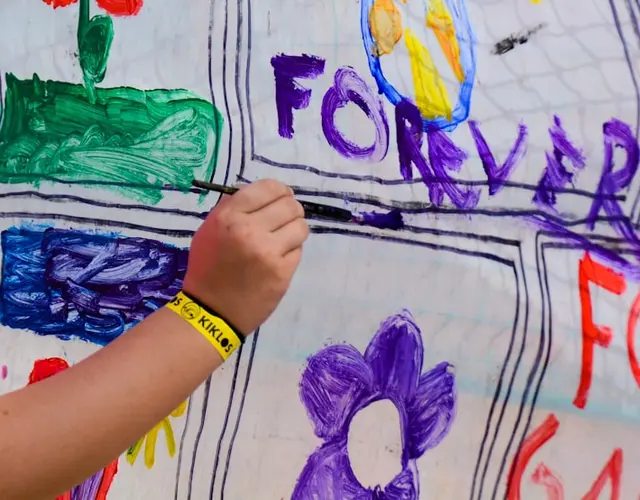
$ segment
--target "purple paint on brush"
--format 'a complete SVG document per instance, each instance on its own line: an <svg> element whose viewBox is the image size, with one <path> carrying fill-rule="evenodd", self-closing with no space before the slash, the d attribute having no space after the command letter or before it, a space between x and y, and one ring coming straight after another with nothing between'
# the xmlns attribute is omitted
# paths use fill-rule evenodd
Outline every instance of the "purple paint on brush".
<svg viewBox="0 0 640 500"><path fill-rule="evenodd" d="M420 497L419 473L417 460L427 451L437 446L448 434L456 414L455 376L449 363L443 362L423 373L423 345L421 333L410 312L405 310L383 322L363 354L349 344L332 345L321 350L311 357L300 381L300 397L314 428L314 434L324 442L310 456L297 481L291 500L330 499L357 500L414 500ZM390 400L398 409L402 439L401 472L388 483L369 488L362 485L354 475L348 452L348 437L350 422L359 411L380 400Z"/></svg>
<svg viewBox="0 0 640 500"><path fill-rule="evenodd" d="M280 54L271 58L271 64L274 69L275 81L275 97L278 119L278 129L280 137L291 139L294 133L293 122L293 109L299 110L308 107L311 96L311 90L303 87L294 80L298 78L315 79L324 72L325 60L319 57L306 55L295 56Z"/></svg>
<svg viewBox="0 0 640 500"><path fill-rule="evenodd" d="M374 212L363 212L355 215L354 218L359 224L366 225L382 229L389 229L398 230L404 228L404 223L402 215L399 209L394 209L386 213Z"/></svg>
<svg viewBox="0 0 640 500"><path fill-rule="evenodd" d="M323 131L328 143L338 152L346 158L361 159L367 159L373 162L380 162L385 158L389 145L389 127L381 100L378 96L355 71L352 67L342 67L336 72L334 78L334 84L326 93L323 100L321 113ZM376 136L373 144L367 147L362 147L349 140L336 128L334 118L337 110L347 105L350 102L355 103L374 124Z"/></svg>

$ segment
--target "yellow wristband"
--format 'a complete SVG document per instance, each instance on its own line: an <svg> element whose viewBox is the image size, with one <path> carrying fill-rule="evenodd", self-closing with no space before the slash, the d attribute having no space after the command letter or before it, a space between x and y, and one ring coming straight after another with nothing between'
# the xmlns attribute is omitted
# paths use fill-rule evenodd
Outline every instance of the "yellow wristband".
<svg viewBox="0 0 640 500"><path fill-rule="evenodd" d="M230 356L232 352L242 344L244 338L239 334L223 319L213 313L184 293L179 291L176 297L166 304L166 307L179 315L190 324L208 340L225 361Z"/></svg>

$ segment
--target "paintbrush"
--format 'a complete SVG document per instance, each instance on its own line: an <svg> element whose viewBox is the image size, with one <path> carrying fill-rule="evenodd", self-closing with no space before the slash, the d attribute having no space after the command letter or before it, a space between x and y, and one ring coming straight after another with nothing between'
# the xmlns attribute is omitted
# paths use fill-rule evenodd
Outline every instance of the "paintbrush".
<svg viewBox="0 0 640 500"><path fill-rule="evenodd" d="M363 225L368 225L383 229L401 229L404 225L402 215L399 210L395 209L387 213L382 213L366 212L359 214L355 214L346 209L333 206L298 200L304 209L306 218L319 218L342 222L354 222ZM231 187L197 180L193 180L192 185L197 188L229 195L232 195L238 191L238 188Z"/></svg>

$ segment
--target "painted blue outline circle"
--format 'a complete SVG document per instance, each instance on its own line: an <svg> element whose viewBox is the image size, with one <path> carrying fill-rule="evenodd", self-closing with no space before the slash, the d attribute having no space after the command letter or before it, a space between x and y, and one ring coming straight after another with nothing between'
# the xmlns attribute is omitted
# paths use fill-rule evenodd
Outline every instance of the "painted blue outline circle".
<svg viewBox="0 0 640 500"><path fill-rule="evenodd" d="M458 101L452 112L452 118L448 121L444 116L433 119L423 119L423 130L437 128L447 131L454 130L459 124L467 119L470 109L472 89L475 78L476 63L475 54L475 40L466 9L465 0L459 0L459 4L454 5L453 0L444 0L451 14L457 36L459 41L467 40L460 44L460 63L464 71L465 79L460 85L458 93ZM377 84L379 92L384 95L393 105L397 105L401 100L408 98L399 93L393 85L388 82L382 71L379 57L374 55L375 43L369 27L369 12L375 0L361 0L361 26L362 38L370 72Z"/></svg>

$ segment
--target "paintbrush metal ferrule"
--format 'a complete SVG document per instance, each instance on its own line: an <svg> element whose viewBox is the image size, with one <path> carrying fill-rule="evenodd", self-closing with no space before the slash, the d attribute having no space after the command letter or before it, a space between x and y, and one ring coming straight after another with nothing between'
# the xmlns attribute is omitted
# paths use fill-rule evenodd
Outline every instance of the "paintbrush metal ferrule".
<svg viewBox="0 0 640 500"><path fill-rule="evenodd" d="M238 190L238 188L216 184L208 182L196 180L192 180L192 185L195 187L206 190L220 193L230 195L235 194Z"/></svg>

